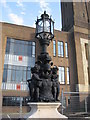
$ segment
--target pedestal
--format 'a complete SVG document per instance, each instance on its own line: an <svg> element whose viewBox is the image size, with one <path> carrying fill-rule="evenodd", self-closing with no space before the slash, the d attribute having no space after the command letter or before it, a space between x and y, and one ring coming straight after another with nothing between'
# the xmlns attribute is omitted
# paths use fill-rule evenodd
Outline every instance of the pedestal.
<svg viewBox="0 0 90 120"><path fill-rule="evenodd" d="M60 103L29 103L27 104L31 107L31 111L24 117L28 119L26 120L32 119L30 118L34 118L34 119L35 120L35 118L63 118L67 118L67 117L61 114L57 111L57 109L60 105Z"/></svg>

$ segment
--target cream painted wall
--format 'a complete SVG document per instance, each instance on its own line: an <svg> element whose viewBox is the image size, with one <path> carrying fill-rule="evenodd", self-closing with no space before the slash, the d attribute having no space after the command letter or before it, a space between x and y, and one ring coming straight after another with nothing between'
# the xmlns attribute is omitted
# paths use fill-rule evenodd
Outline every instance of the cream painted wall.
<svg viewBox="0 0 90 120"><path fill-rule="evenodd" d="M80 84L76 85L76 89L80 91L78 92L89 92L90 91L90 87L89 80L90 82L88 75L89 77L87 68L89 67L89 71L90 69L90 61L89 63L90 59L89 61L90 58L90 43L88 39L80 38L81 47L82 53L82 60L83 64L84 78L85 84ZM87 61L86 57L85 44L88 44L89 45L88 49L89 47L89 52L88 50L89 54L89 57Z"/></svg>
<svg viewBox="0 0 90 120"><path fill-rule="evenodd" d="M89 83L88 72L87 67L88 69L88 59L87 61L86 57L85 44L87 43L88 45L88 40L86 39L80 38L81 45L82 55L83 67L84 75L85 85L88 85Z"/></svg>

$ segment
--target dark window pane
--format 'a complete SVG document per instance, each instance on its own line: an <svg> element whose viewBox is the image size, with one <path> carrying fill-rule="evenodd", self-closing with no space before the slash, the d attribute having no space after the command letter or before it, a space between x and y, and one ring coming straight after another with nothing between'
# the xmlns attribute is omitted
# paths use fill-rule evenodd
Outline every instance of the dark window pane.
<svg viewBox="0 0 90 120"><path fill-rule="evenodd" d="M8 69L7 74L7 82L10 82L11 80L11 69Z"/></svg>
<svg viewBox="0 0 90 120"><path fill-rule="evenodd" d="M14 42L10 42L10 54L14 54Z"/></svg>
<svg viewBox="0 0 90 120"><path fill-rule="evenodd" d="M27 80L30 79L31 79L31 71L27 71Z"/></svg>
<svg viewBox="0 0 90 120"><path fill-rule="evenodd" d="M22 80L22 71L18 70L16 72L16 82L21 82Z"/></svg>
<svg viewBox="0 0 90 120"><path fill-rule="evenodd" d="M23 81L26 81L26 71L23 71Z"/></svg>
<svg viewBox="0 0 90 120"><path fill-rule="evenodd" d="M3 106L20 106L22 104L24 106L26 106L29 99L27 98L29 97L3 97Z"/></svg>
<svg viewBox="0 0 90 120"><path fill-rule="evenodd" d="M29 55L27 53L28 49L28 45L26 45L28 44L24 45L22 51L23 49L24 56L25 56Z"/></svg>
<svg viewBox="0 0 90 120"><path fill-rule="evenodd" d="M12 69L12 65L8 65L8 69Z"/></svg>
<svg viewBox="0 0 90 120"><path fill-rule="evenodd" d="M16 72L13 68L12 70L12 81L15 81L16 77L14 76L16 76Z"/></svg>
<svg viewBox="0 0 90 120"><path fill-rule="evenodd" d="M6 53L9 54L20 55L24 56L35 57L35 42L30 42L21 40L17 40L9 38L7 40Z"/></svg>
<svg viewBox="0 0 90 120"><path fill-rule="evenodd" d="M29 44L28 49L28 57L31 57L32 49L32 48Z"/></svg>
<svg viewBox="0 0 90 120"><path fill-rule="evenodd" d="M21 50L22 52L21 47L23 47L19 44L17 44L17 51L16 55L21 55Z"/></svg>
<svg viewBox="0 0 90 120"><path fill-rule="evenodd" d="M24 55L24 44L21 44L21 53L20 53L23 57Z"/></svg>
<svg viewBox="0 0 90 120"><path fill-rule="evenodd" d="M14 46L14 55L18 54L17 53L18 47L16 43Z"/></svg>
<svg viewBox="0 0 90 120"><path fill-rule="evenodd" d="M11 41L7 40L6 49L6 54L9 54L10 50L10 42Z"/></svg>
<svg viewBox="0 0 90 120"><path fill-rule="evenodd" d="M4 64L4 69L7 69L8 67L8 65L6 64Z"/></svg>
<svg viewBox="0 0 90 120"><path fill-rule="evenodd" d="M15 71L16 67L17 66L12 65L12 69L14 69Z"/></svg>
<svg viewBox="0 0 90 120"><path fill-rule="evenodd" d="M89 52L89 46L86 42L85 45L86 59L88 60Z"/></svg>
<svg viewBox="0 0 90 120"><path fill-rule="evenodd" d="M3 82L7 82L7 71L8 70L4 69L3 74Z"/></svg>

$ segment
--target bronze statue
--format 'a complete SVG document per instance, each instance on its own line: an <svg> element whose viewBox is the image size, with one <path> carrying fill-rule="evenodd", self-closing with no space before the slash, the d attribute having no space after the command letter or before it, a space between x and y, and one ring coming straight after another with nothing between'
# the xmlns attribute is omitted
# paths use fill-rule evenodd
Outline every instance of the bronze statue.
<svg viewBox="0 0 90 120"><path fill-rule="evenodd" d="M59 84L57 72L58 70L57 66L55 66L52 68L51 69L52 63L51 64L49 63L51 60L50 56L47 54L42 54L38 57L38 61L36 62L34 67L32 69L31 67L32 77L30 80L28 80L30 92L31 100L31 101L35 102L33 101L42 101L46 102L53 101L58 101L59 91Z"/></svg>
<svg viewBox="0 0 90 120"><path fill-rule="evenodd" d="M57 73L58 69L57 66L54 66L52 69L52 77L51 78L53 83L52 88L53 96L55 101L59 101L58 96L59 98L60 85L58 80L58 76Z"/></svg>

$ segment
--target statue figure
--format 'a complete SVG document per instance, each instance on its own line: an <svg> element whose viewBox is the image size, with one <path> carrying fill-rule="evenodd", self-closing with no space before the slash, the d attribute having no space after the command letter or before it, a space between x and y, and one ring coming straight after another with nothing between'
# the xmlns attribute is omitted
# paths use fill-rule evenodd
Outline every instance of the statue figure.
<svg viewBox="0 0 90 120"><path fill-rule="evenodd" d="M51 67L48 63L43 65L44 69L41 71L41 76L40 76L42 80L42 84L39 89L40 89L40 101L51 102L49 101L54 101L54 99L52 93L52 87L51 74Z"/></svg>
<svg viewBox="0 0 90 120"><path fill-rule="evenodd" d="M59 101L58 96L59 98L60 88L60 84L58 80L58 76L57 73L58 69L57 66L54 66L52 69L52 77L51 77L53 85L52 86L52 90L53 96L55 101Z"/></svg>
<svg viewBox="0 0 90 120"><path fill-rule="evenodd" d="M39 62L40 61L36 62L34 67L32 69L31 67L32 78L28 80L27 79L29 86L30 94L31 98L30 101L38 101L39 99L39 87L42 81L39 76L39 72L40 66L39 67Z"/></svg>
<svg viewBox="0 0 90 120"><path fill-rule="evenodd" d="M56 101L58 100L59 92L59 84L57 72L58 70L57 66L55 66L52 68L50 67L54 64L51 62L52 63L48 63L51 61L51 57L47 54L49 53L42 53L40 54L42 55L38 56L38 60L39 61L35 62L35 65L32 69L31 67L32 77L30 80L28 80L30 92L31 100L29 100L33 102L42 101L47 102Z"/></svg>

